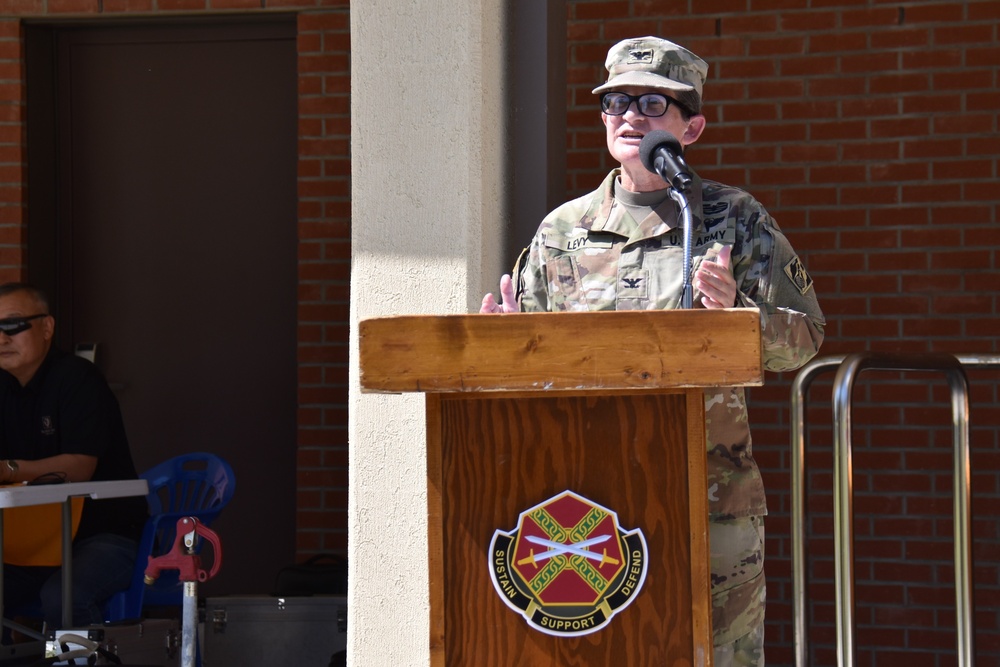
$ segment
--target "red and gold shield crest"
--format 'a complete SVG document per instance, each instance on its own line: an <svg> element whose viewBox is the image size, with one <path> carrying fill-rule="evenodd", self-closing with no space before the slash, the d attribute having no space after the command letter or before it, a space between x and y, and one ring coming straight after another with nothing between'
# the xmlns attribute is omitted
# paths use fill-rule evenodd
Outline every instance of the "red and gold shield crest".
<svg viewBox="0 0 1000 667"><path fill-rule="evenodd" d="M495 588L508 606L520 612L530 624L542 632L564 636L588 634L605 626L616 612L630 603L641 587L646 573L646 547L643 535L638 529L627 531L620 527L615 513L571 491L566 491L520 514L517 528L512 532L496 531L491 546L491 569Z"/></svg>

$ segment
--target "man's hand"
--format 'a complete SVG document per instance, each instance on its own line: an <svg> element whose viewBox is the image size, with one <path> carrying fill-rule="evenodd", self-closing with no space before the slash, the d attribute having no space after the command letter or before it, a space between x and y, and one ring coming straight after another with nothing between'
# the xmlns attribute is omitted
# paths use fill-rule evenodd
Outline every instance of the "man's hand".
<svg viewBox="0 0 1000 667"><path fill-rule="evenodd" d="M694 287L702 293L701 301L705 308L729 308L734 306L737 292L735 279L730 268L732 246L726 245L721 250L714 261L703 261L700 265L694 279Z"/></svg>
<svg viewBox="0 0 1000 667"><path fill-rule="evenodd" d="M505 274L501 277L500 286L500 293L502 302L498 303L492 293L488 293L483 297L480 313L515 313L521 310L516 300L513 282L509 274Z"/></svg>
<svg viewBox="0 0 1000 667"><path fill-rule="evenodd" d="M3 481L7 483L20 482L29 482L43 475L54 473L59 473L65 476L65 482L80 482L89 481L95 472L98 459L94 456L79 454L59 454L54 456L35 460L18 460L18 471L16 475L5 477Z"/></svg>

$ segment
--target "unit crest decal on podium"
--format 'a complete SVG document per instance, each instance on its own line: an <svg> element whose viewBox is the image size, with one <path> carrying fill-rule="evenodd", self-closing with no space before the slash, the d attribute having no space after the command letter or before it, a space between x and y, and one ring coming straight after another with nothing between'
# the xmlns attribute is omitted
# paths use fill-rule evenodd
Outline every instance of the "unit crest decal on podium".
<svg viewBox="0 0 1000 667"><path fill-rule="evenodd" d="M643 534L638 528L628 531L619 526L616 513L568 490L521 513L516 528L510 533L497 529L490 545L490 569L494 586L505 603L520 614L537 630L555 636L577 636L596 632L608 624L613 616L631 602L641 589L646 576L647 548Z"/></svg>

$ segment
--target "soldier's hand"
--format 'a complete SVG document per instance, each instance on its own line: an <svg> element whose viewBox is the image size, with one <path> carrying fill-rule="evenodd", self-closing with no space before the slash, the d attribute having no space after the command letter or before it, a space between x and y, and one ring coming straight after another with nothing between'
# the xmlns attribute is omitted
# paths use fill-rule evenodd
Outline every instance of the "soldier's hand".
<svg viewBox="0 0 1000 667"><path fill-rule="evenodd" d="M695 275L694 286L702 293L701 302L707 308L728 308L734 306L737 292L735 279L730 268L732 246L726 245L721 250L714 261L703 261Z"/></svg>
<svg viewBox="0 0 1000 667"><path fill-rule="evenodd" d="M505 274L501 277L500 286L501 303L498 304L493 294L489 293L484 296L481 306L480 313L512 313L519 312L520 308L516 300L513 282L509 274Z"/></svg>

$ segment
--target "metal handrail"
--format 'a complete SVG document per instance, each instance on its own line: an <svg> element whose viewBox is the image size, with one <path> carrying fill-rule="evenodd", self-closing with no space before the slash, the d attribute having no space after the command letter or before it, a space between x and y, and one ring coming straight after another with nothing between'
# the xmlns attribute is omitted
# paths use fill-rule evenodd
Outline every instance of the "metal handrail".
<svg viewBox="0 0 1000 667"><path fill-rule="evenodd" d="M808 663L808 651L806 625L805 538L805 494L804 490L805 468L805 429L806 393L813 380L822 373L836 370L845 359L846 355L816 357L803 367L796 376L792 385L791 410L791 520L792 578L793 614L793 641L796 667L805 667Z"/></svg>
<svg viewBox="0 0 1000 667"><path fill-rule="evenodd" d="M956 585L956 623L958 631L958 665L962 667L973 665L970 562L968 418L967 382L963 368L989 368L1000 366L1000 355L882 355L867 353L854 355L821 357L804 366L793 382L791 406L792 469L791 473L792 515L793 637L796 667L806 667L808 652L805 622L804 486L805 394L815 377L834 368L838 369L834 390L835 524L835 558L837 605L838 664L842 667L852 667L854 663L853 535L851 446L850 435L850 392L855 378L864 370L920 370L945 371L951 386L955 444L954 465L954 513Z"/></svg>

